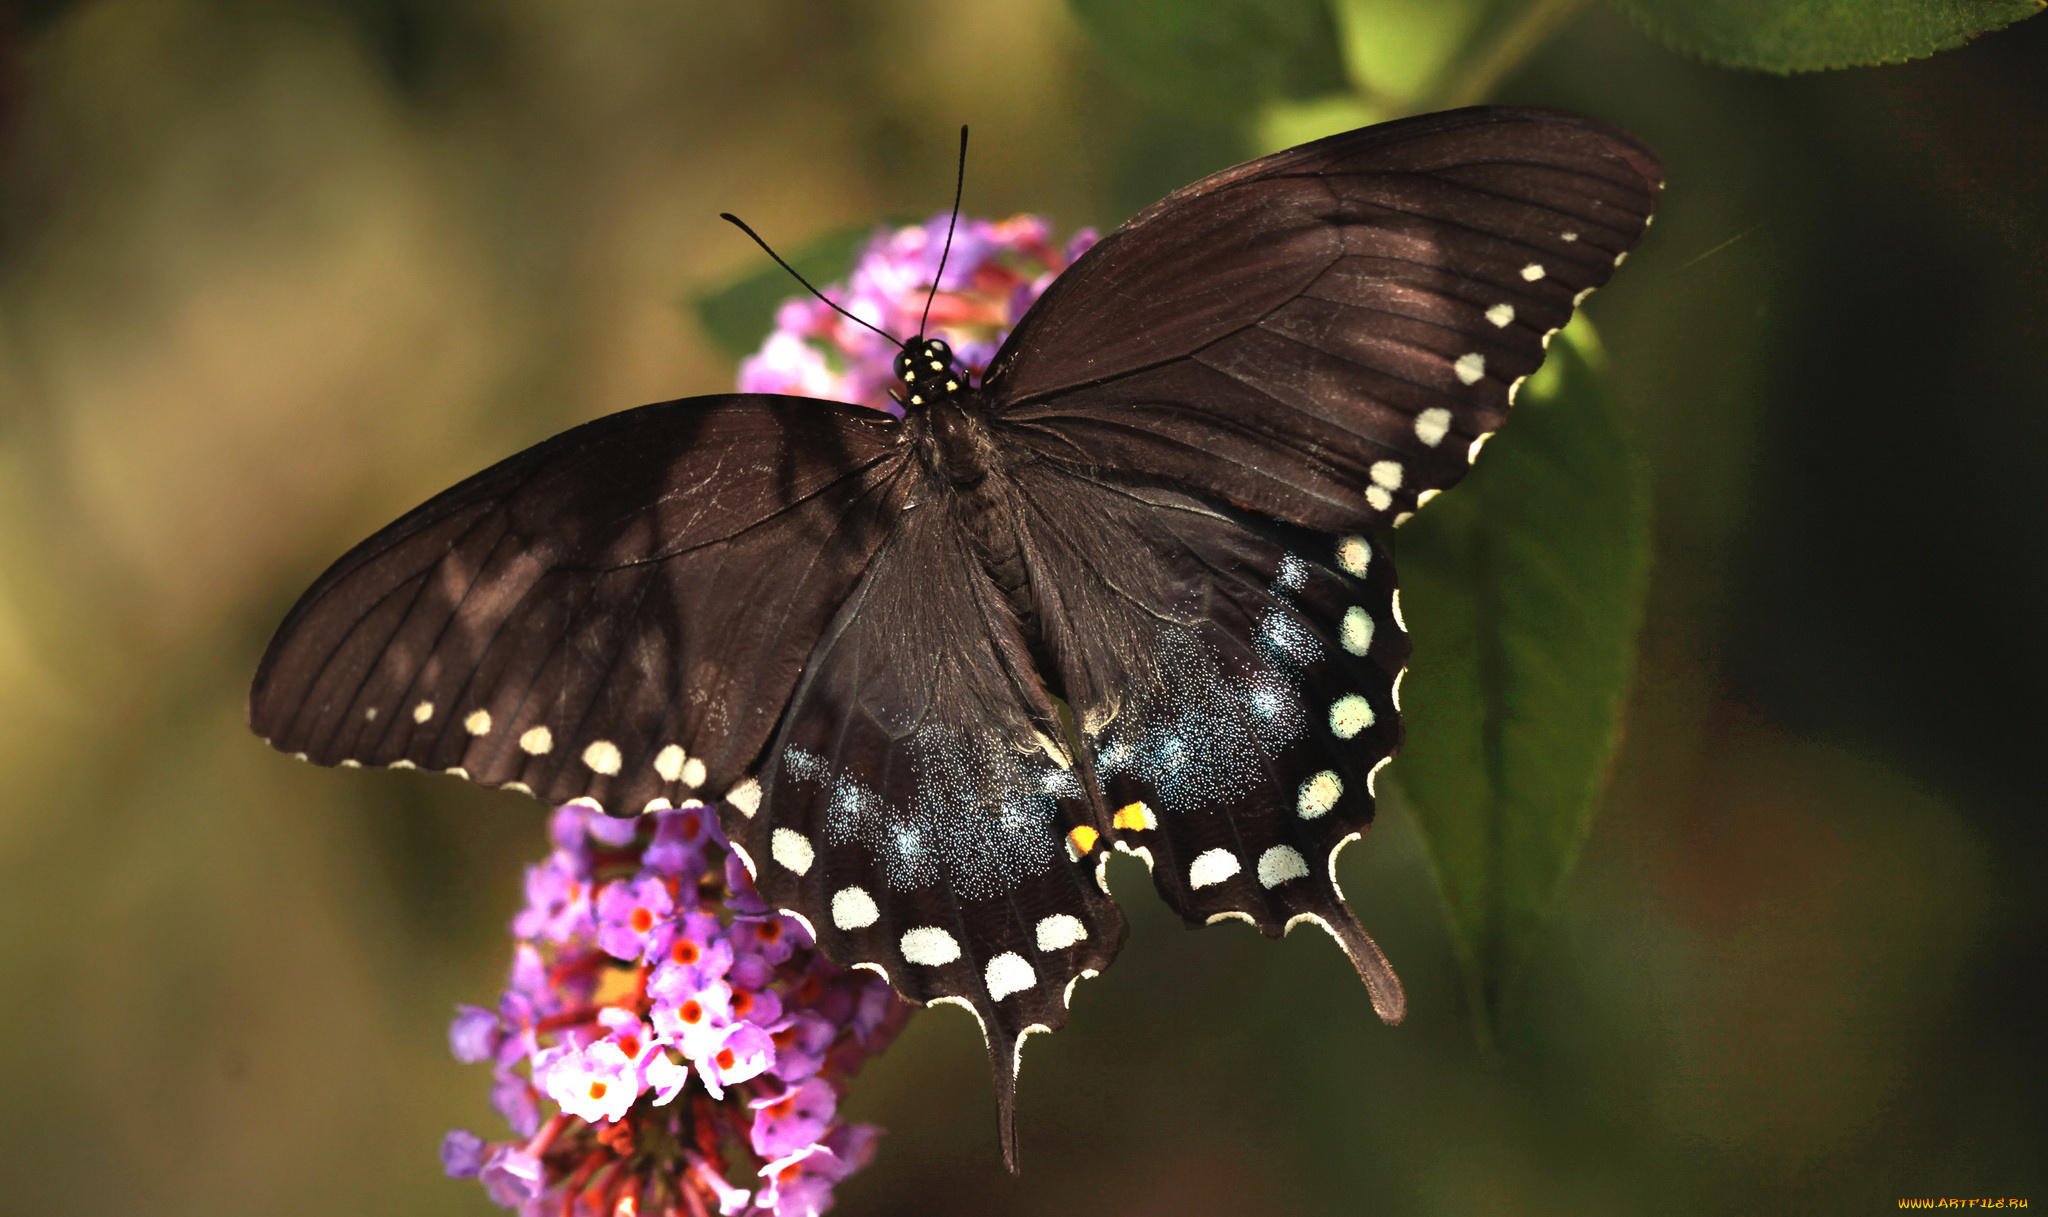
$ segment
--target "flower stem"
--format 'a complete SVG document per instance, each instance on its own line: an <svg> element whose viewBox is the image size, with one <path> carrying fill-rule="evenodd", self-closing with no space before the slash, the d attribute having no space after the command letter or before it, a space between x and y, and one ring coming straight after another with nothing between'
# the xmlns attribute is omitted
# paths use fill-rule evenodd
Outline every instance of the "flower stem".
<svg viewBox="0 0 2048 1217"><path fill-rule="evenodd" d="M1447 109L1482 103L1497 89L1503 80L1519 67L1564 24L1590 4L1591 0L1533 0L1499 27L1489 40L1474 49L1442 76L1442 83L1423 110Z"/></svg>

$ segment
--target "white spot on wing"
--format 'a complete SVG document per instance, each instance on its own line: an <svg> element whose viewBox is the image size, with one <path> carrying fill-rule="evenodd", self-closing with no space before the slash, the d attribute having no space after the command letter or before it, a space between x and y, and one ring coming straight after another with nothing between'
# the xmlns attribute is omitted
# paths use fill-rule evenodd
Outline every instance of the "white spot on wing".
<svg viewBox="0 0 2048 1217"><path fill-rule="evenodd" d="M614 775L621 769L622 759L619 749L609 741L600 739L593 742L587 746L582 755L583 763L597 774Z"/></svg>
<svg viewBox="0 0 2048 1217"><path fill-rule="evenodd" d="M1392 504L1392 495L1382 487L1375 485L1367 488L1366 495L1369 504L1374 510L1383 512L1388 510Z"/></svg>
<svg viewBox="0 0 2048 1217"><path fill-rule="evenodd" d="M1405 678L1406 668L1397 674L1392 687L1392 700L1394 708L1398 712L1401 707L1401 700L1400 696L1402 683Z"/></svg>
<svg viewBox="0 0 2048 1217"><path fill-rule="evenodd" d="M1423 411L1415 420L1414 429L1417 436L1426 446L1436 447L1449 431L1452 416L1450 410L1439 407L1433 407Z"/></svg>
<svg viewBox="0 0 2048 1217"><path fill-rule="evenodd" d="M681 779L685 785L693 789L702 785L707 775L705 766L701 760L696 758L691 758L684 763L681 772Z"/></svg>
<svg viewBox="0 0 2048 1217"><path fill-rule="evenodd" d="M673 810L674 804L665 797L658 796L649 800L642 810L642 814L665 810Z"/></svg>
<svg viewBox="0 0 2048 1217"><path fill-rule="evenodd" d="M464 767L458 766L447 768L443 770L445 774L467 780L470 776L467 770Z"/></svg>
<svg viewBox="0 0 2048 1217"><path fill-rule="evenodd" d="M1265 851L1259 861L1257 873L1261 885L1267 888L1273 888L1297 878L1305 877L1310 873L1305 861L1298 851L1288 845L1276 845Z"/></svg>
<svg viewBox="0 0 2048 1217"><path fill-rule="evenodd" d="M1197 856L1189 868L1188 883L1191 890L1220 883L1239 873L1242 865L1236 856L1223 849L1211 849Z"/></svg>
<svg viewBox="0 0 2048 1217"><path fill-rule="evenodd" d="M581 796L569 801L568 806L584 806L599 814L603 813L603 805L597 800L589 796Z"/></svg>
<svg viewBox="0 0 2048 1217"><path fill-rule="evenodd" d="M725 795L725 800L741 812L746 818L752 818L757 812L761 803L762 793L757 778L749 777L733 788Z"/></svg>
<svg viewBox="0 0 2048 1217"><path fill-rule="evenodd" d="M552 733L546 726L536 726L523 733L518 741L520 749L530 755L544 755L552 750Z"/></svg>
<svg viewBox="0 0 2048 1217"><path fill-rule="evenodd" d="M1341 642L1345 650L1356 656L1364 656L1370 648L1374 632L1374 621L1363 607L1352 606L1346 609L1342 622L1341 633Z"/></svg>
<svg viewBox="0 0 2048 1217"><path fill-rule="evenodd" d="M1453 371L1461 383L1471 385L1482 379L1485 374L1486 361L1484 355L1474 352L1460 356L1453 365Z"/></svg>
<svg viewBox="0 0 2048 1217"><path fill-rule="evenodd" d="M1519 275L1526 281L1533 282L1543 279L1547 273L1545 267L1538 263L1531 262L1523 267Z"/></svg>
<svg viewBox="0 0 2048 1217"><path fill-rule="evenodd" d="M680 746L671 743L662 748L654 758L653 766L659 776L671 783L678 781L682 774L686 758L686 754Z"/></svg>
<svg viewBox="0 0 2048 1217"><path fill-rule="evenodd" d="M1333 771L1325 770L1314 775L1302 783L1298 793L1297 806L1298 815L1304 819L1314 819L1326 814L1334 808L1343 791L1342 779Z"/></svg>
<svg viewBox="0 0 2048 1217"><path fill-rule="evenodd" d="M925 966L940 966L957 960L961 953L959 944L946 930L935 926L919 926L906 931L899 942L901 953L909 962Z"/></svg>
<svg viewBox="0 0 2048 1217"><path fill-rule="evenodd" d="M1329 715L1330 730L1340 739L1349 740L1374 723L1375 715L1369 703L1362 697L1356 694L1347 694L1333 702Z"/></svg>
<svg viewBox="0 0 2048 1217"><path fill-rule="evenodd" d="M362 767L362 763L358 760L352 759L344 759L339 762L340 767L346 768L357 769Z"/></svg>
<svg viewBox="0 0 2048 1217"><path fill-rule="evenodd" d="M800 875L807 873L815 859L814 850L809 840L800 833L785 827L777 827L771 835L771 855L779 864Z"/></svg>
<svg viewBox="0 0 2048 1217"><path fill-rule="evenodd" d="M1513 306L1505 303L1499 303L1487 309L1485 315L1488 321L1497 327L1503 328L1514 320L1515 312Z"/></svg>
<svg viewBox="0 0 2048 1217"><path fill-rule="evenodd" d="M1241 911L1231 910L1213 914L1206 918L1204 925L1212 925L1229 920L1239 920L1256 927L1258 922L1249 914Z"/></svg>
<svg viewBox="0 0 2048 1217"><path fill-rule="evenodd" d="M1339 566L1351 576L1362 578L1367 574L1372 555L1370 545L1363 536L1354 534L1342 538L1336 545L1336 556Z"/></svg>
<svg viewBox="0 0 2048 1217"><path fill-rule="evenodd" d="M413 720L419 724L424 724L432 718L435 709L434 702L423 700L416 705L412 713Z"/></svg>
<svg viewBox="0 0 2048 1217"><path fill-rule="evenodd" d="M475 736L481 736L486 734L491 730L492 720L488 710L478 709L470 714L464 719L463 726L468 733Z"/></svg>
<svg viewBox="0 0 2048 1217"><path fill-rule="evenodd" d="M1015 993L1031 989L1036 985L1036 975L1030 964L1022 957L1014 952L1005 952L990 959L985 969L984 977L992 999L999 1001Z"/></svg>
<svg viewBox="0 0 2048 1217"><path fill-rule="evenodd" d="M515 781L508 781L500 786L499 789L511 791L531 796L534 792L526 783Z"/></svg>
<svg viewBox="0 0 2048 1217"><path fill-rule="evenodd" d="M1392 594L1390 603L1392 615L1398 628L1406 634L1407 630L1401 608L1400 593L1397 588Z"/></svg>
<svg viewBox="0 0 2048 1217"><path fill-rule="evenodd" d="M867 891L857 886L852 886L835 893L831 902L831 914L834 926L847 932L874 925L879 918L878 906Z"/></svg>
<svg viewBox="0 0 2048 1217"><path fill-rule="evenodd" d="M394 770L412 770L417 768L414 762L404 759L392 761L387 768Z"/></svg>
<svg viewBox="0 0 2048 1217"><path fill-rule="evenodd" d="M1514 405L1520 389L1528 378L1525 376L1517 378L1510 383L1508 391L1508 403L1510 407Z"/></svg>
<svg viewBox="0 0 2048 1217"><path fill-rule="evenodd" d="M1433 488L1419 493L1417 500L1417 508L1425 505L1436 497L1442 492L1438 489Z"/></svg>
<svg viewBox="0 0 2048 1217"><path fill-rule="evenodd" d="M1390 756L1381 758L1372 768L1368 776L1368 792L1370 796L1376 797L1376 782L1378 774L1394 759Z"/></svg>
<svg viewBox="0 0 2048 1217"><path fill-rule="evenodd" d="M1399 489L1402 484L1404 472L1401 465L1394 461L1379 461L1370 466L1369 475L1373 484L1391 490Z"/></svg>
<svg viewBox="0 0 2048 1217"><path fill-rule="evenodd" d="M1623 263L1628 255L1628 252L1625 250L1616 254L1612 263L1618 268Z"/></svg>
<svg viewBox="0 0 2048 1217"><path fill-rule="evenodd" d="M852 968L868 970L881 977L884 983L889 983L889 977L885 968L880 963L864 961L853 963Z"/></svg>
<svg viewBox="0 0 2048 1217"><path fill-rule="evenodd" d="M1475 464L1481 450L1487 441L1491 438L1492 432L1488 432L1480 435L1472 441L1468 449L1468 464Z"/></svg>
<svg viewBox="0 0 2048 1217"><path fill-rule="evenodd" d="M1084 924L1078 919L1068 914L1054 914L1041 919L1036 928L1037 948L1044 952L1057 951L1082 941L1086 937Z"/></svg>
<svg viewBox="0 0 2048 1217"><path fill-rule="evenodd" d="M737 841L729 843L734 854L739 857L750 878L757 877L757 869L749 854Z"/></svg>
<svg viewBox="0 0 2048 1217"><path fill-rule="evenodd" d="M364 717L366 721L375 721L378 715L378 708L373 706L365 708Z"/></svg>
<svg viewBox="0 0 2048 1217"><path fill-rule="evenodd" d="M1596 290L1591 286L1580 291L1574 295L1572 302L1574 308L1581 306L1586 299Z"/></svg>

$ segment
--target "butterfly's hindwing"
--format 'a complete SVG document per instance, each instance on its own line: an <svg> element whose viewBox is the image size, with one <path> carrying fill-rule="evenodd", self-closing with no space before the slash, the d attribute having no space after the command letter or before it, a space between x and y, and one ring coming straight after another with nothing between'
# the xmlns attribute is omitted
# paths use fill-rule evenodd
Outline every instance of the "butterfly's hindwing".
<svg viewBox="0 0 2048 1217"><path fill-rule="evenodd" d="M1409 652L1389 557L1362 533L1333 537L1283 527L1156 488L1119 487L1047 468L1026 471L1038 563L1059 601L1051 618L1088 765L1111 810L1103 844L1142 857L1163 897L1193 925L1238 917L1275 936L1308 919L1333 933L1356 964L1384 1018L1399 1020L1404 1006L1399 983L1343 901L1334 873L1337 851L1371 826L1378 769L1401 744L1397 689ZM1142 672L1130 673L1123 655L1142 654Z"/></svg>
<svg viewBox="0 0 2048 1217"><path fill-rule="evenodd" d="M1106 969L1123 938L1124 922L1088 861L1069 851L1072 830L1097 818L1010 609L981 566L953 503L941 497L908 512L812 658L760 777L759 798L735 805L726 820L766 902L804 917L824 950L838 962L880 969L902 995L920 1002L953 1001L972 1009L989 1042L1008 1125L1018 1046L1025 1033L1062 1027L1074 980Z"/></svg>
<svg viewBox="0 0 2048 1217"><path fill-rule="evenodd" d="M273 640L251 692L251 725L278 747L317 762L439 770L561 802L584 798L622 815L726 789L754 764L796 682L804 659L884 538L901 500L896 423L876 413L804 399L732 396L663 404L604 418L515 456L434 499L348 553L306 593Z"/></svg>
<svg viewBox="0 0 2048 1217"><path fill-rule="evenodd" d="M1019 325L991 365L986 390L1021 442L1057 459L1168 479L1299 525L1337 532L1399 523L1431 494L1455 484L1506 416L1515 387L1538 367L1550 337L1643 235L1662 179L1654 157L1623 134L1589 120L1547 111L1489 108L1432 115L1340 135L1243 165L1177 192L1107 237L1067 270Z"/></svg>

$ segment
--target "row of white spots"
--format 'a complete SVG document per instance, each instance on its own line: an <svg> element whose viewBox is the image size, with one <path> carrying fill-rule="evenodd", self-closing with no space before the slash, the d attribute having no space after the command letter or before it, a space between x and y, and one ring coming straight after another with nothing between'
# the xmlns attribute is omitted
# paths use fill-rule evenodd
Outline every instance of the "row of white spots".
<svg viewBox="0 0 2048 1217"><path fill-rule="evenodd" d="M1287 844L1269 847L1261 856L1255 872L1262 886L1270 889L1309 874L1305 860L1297 850ZM1242 868L1240 861L1234 854L1221 848L1208 850L1196 857L1189 870L1188 885L1192 890L1221 883L1239 874ZM1222 913L1210 918L1209 923L1234 915L1255 925L1255 920L1244 913Z"/></svg>
<svg viewBox="0 0 2048 1217"><path fill-rule="evenodd" d="M1366 495L1368 502L1375 511L1387 511L1393 503L1392 492L1399 489L1403 480L1404 470L1397 461L1378 461L1368 469L1372 485L1367 488Z"/></svg>
<svg viewBox="0 0 2048 1217"><path fill-rule="evenodd" d="M1417 436L1427 447L1436 447L1448 433L1452 419L1451 411L1440 407L1433 407L1424 410L1415 418L1414 429Z"/></svg>

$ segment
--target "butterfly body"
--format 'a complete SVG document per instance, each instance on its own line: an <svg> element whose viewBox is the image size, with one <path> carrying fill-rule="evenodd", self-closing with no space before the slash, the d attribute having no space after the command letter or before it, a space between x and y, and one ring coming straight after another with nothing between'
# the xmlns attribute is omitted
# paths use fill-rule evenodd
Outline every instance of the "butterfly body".
<svg viewBox="0 0 2048 1217"><path fill-rule="evenodd" d="M251 689L251 726L277 747L320 763L425 768L617 814L716 798L730 839L768 903L802 919L830 958L883 973L907 999L965 1006L982 1026L996 1070L1005 1153L1013 1162L1012 1091L1023 1037L1063 1025L1076 982L1109 966L1125 934L1103 864L1113 851L1144 861L1161 896L1192 925L1244 919L1271 936L1311 923L1336 937L1389 1022L1405 1009L1399 983L1337 888L1337 853L1371 826L1378 776L1401 742L1400 688L1410 652L1390 555L1380 536L1464 476L1554 333L1642 235L1662 183L1655 157L1621 132L1560 112L1481 107L1349 132L1236 167L1177 192L1118 229L1060 274L973 384L938 338L905 342L893 364L902 418L847 404L754 394L688 399L603 418L516 455L425 503L336 562L282 624Z"/></svg>

